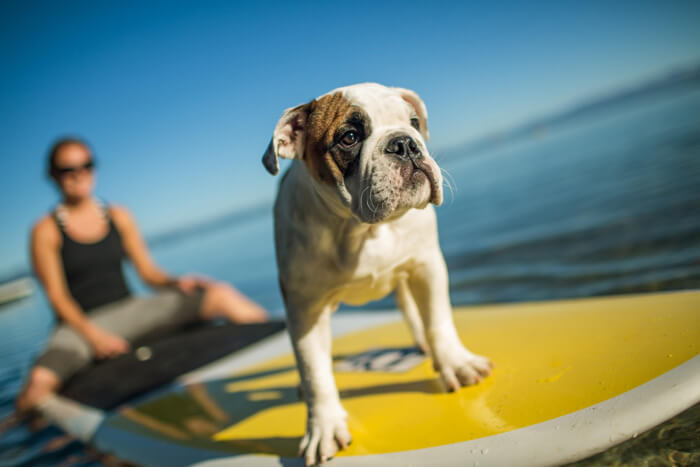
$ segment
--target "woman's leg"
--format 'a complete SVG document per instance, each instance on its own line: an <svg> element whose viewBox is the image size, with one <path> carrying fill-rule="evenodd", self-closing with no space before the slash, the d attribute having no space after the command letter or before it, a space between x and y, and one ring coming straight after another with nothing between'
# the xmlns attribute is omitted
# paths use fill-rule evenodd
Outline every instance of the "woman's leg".
<svg viewBox="0 0 700 467"><path fill-rule="evenodd" d="M61 382L59 377L55 372L48 368L37 365L31 371L23 389L18 396L16 402L16 408L18 413L26 413L36 408L46 397L55 393L60 386Z"/></svg>
<svg viewBox="0 0 700 467"><path fill-rule="evenodd" d="M132 299L106 306L104 310L92 313L91 318L101 327L128 339L133 339L163 327L182 325L194 317L188 309L198 303L198 315L204 319L224 318L235 323L253 323L267 321L267 315L264 309L227 284L218 282L207 286L200 301L195 297L189 300L177 292L163 293L149 299ZM53 335L43 355L37 360L37 364L31 371L24 388L16 400L17 410L24 411L33 409L47 396L55 393L60 388L61 383L77 372L92 360L92 353L88 344L66 325L61 325Z"/></svg>
<svg viewBox="0 0 700 467"><path fill-rule="evenodd" d="M35 362L31 370L23 388L16 400L16 407L20 413L35 409L46 397L56 392L62 384L92 361L93 357L91 349L88 343L71 328L65 324L60 324L49 339L42 353Z"/></svg>
<svg viewBox="0 0 700 467"><path fill-rule="evenodd" d="M105 417L98 409L91 408L74 401L55 395L61 384L61 377L51 369L37 365L31 371L25 387L18 397L16 402L15 423L26 419L26 415L35 413L61 428L69 435L88 443ZM29 423L31 427L33 423L30 418Z"/></svg>
<svg viewBox="0 0 700 467"><path fill-rule="evenodd" d="M221 282L217 282L206 286L200 309L200 313L203 319L208 320L218 318L224 318L233 323L257 323L267 321L267 314L264 309L229 285Z"/></svg>

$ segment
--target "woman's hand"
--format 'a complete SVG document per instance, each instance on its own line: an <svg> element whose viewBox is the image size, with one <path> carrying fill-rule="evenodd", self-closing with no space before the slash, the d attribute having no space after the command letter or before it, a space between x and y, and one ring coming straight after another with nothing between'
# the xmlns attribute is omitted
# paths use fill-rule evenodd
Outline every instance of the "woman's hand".
<svg viewBox="0 0 700 467"><path fill-rule="evenodd" d="M98 359L112 358L129 351L130 346L128 342L121 337L96 326L92 325L87 331L86 329L84 336L92 348L95 356Z"/></svg>

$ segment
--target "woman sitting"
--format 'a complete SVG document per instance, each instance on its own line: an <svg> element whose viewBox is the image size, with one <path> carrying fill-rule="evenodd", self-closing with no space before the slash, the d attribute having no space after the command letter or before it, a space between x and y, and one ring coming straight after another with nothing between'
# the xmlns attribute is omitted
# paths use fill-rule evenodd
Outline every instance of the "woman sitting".
<svg viewBox="0 0 700 467"><path fill-rule="evenodd" d="M250 323L266 321L266 311L227 284L190 277L171 277L153 262L136 223L125 208L101 203L93 197L95 182L95 162L88 145L84 141L72 138L59 140L49 151L49 174L61 193L62 201L55 210L38 221L31 234L31 251L34 271L58 319L59 323L35 364L17 401L17 410L21 413L35 408L48 396L56 392L62 384L93 360L114 357L128 351L131 342L144 336L177 328L196 320L209 320L221 317L235 323ZM141 279L160 291L152 297L136 297L129 292L122 269L124 257L130 259Z"/></svg>

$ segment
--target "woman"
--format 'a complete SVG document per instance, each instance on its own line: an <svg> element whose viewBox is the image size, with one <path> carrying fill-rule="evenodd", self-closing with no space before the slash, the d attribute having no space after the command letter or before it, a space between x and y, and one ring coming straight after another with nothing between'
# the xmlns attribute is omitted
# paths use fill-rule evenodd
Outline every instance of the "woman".
<svg viewBox="0 0 700 467"><path fill-rule="evenodd" d="M61 193L62 201L55 211L39 220L33 228L31 236L31 252L34 271L60 323L31 371L25 386L17 400L17 408L20 413L36 408L46 397L56 392L65 381L93 360L114 357L129 350L129 342L144 336L181 326L190 321L223 317L236 324L266 321L266 311L227 285L190 277L171 278L153 262L135 221L125 208L112 205L106 206L93 197L95 163L88 145L80 139L61 139L53 145L49 153L49 174ZM131 296L120 265L124 257L130 259L142 280L151 286L162 290L150 299Z"/></svg>

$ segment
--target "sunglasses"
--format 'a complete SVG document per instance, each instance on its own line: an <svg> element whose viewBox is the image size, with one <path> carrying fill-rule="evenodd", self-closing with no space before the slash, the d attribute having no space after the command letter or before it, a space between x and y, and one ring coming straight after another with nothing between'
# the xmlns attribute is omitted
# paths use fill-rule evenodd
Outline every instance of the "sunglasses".
<svg viewBox="0 0 700 467"><path fill-rule="evenodd" d="M69 167L54 167L54 174L59 177L67 175L76 173L80 171L85 170L91 171L95 166L94 160L91 160L81 165Z"/></svg>

